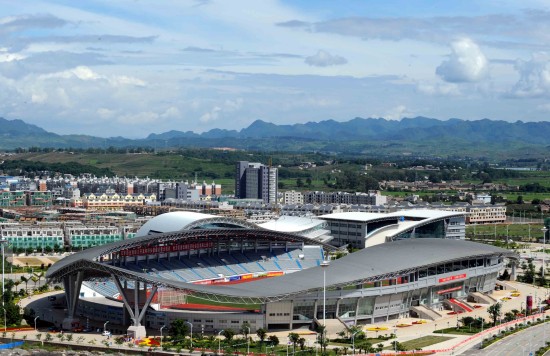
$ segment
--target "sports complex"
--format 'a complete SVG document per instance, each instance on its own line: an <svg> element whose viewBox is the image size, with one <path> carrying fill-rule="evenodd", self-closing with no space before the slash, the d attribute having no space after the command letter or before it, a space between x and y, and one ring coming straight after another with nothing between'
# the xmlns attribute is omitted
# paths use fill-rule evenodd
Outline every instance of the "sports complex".
<svg viewBox="0 0 550 356"><path fill-rule="evenodd" d="M134 238L91 248L65 258L48 269L47 279L64 284L67 312L63 325L67 330L89 319L110 322L136 337L146 336L147 329L158 329L176 319L183 319L205 334L228 328L237 329L246 321L253 332L259 328L275 330L305 327L328 320L336 320L347 325L376 323L410 316L435 320L442 308L458 312L472 310L468 302L490 303L497 276L504 267L506 258L517 258L510 251L492 246L465 241L457 232L457 226L463 226L464 216L459 213L415 210L389 214L362 213L325 215L318 219L295 220L261 226L237 219L189 212L177 212L162 214L145 223ZM350 254L341 253L342 236L353 236L360 249ZM332 243L331 236L338 236L338 243Z"/></svg>

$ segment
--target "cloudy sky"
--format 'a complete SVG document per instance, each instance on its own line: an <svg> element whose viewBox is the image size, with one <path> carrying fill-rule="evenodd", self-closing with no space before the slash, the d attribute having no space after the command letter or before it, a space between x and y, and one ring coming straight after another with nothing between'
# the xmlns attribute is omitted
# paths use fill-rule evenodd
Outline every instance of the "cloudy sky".
<svg viewBox="0 0 550 356"><path fill-rule="evenodd" d="M208 0L24 1L0 0L0 117L23 120L60 134L78 133L102 136L144 137L149 134L175 130L202 132L213 128L242 129L257 119L284 124L332 119L346 121L356 117L382 117L395 120L405 117L423 116L445 119L449 118L542 121L550 117L550 2L541 0L420 1L246 0Z"/></svg>

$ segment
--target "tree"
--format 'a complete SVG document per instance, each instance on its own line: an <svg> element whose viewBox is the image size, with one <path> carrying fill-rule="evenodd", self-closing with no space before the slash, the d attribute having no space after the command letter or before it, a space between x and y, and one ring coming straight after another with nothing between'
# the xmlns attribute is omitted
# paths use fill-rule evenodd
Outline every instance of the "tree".
<svg viewBox="0 0 550 356"><path fill-rule="evenodd" d="M180 340L184 339L188 331L188 329L187 325L184 320L178 319L172 322L171 322L170 326L169 333L173 340Z"/></svg>
<svg viewBox="0 0 550 356"><path fill-rule="evenodd" d="M302 337L301 336L298 340L298 344L299 344L301 350L303 351L305 347L306 341L306 339Z"/></svg>
<svg viewBox="0 0 550 356"><path fill-rule="evenodd" d="M257 329L256 334L260 340L261 343L263 343L266 337L267 333L266 329L262 328L258 328L260 329Z"/></svg>
<svg viewBox="0 0 550 356"><path fill-rule="evenodd" d="M288 338L291 343L292 341L293 346L293 350L295 350L296 346L297 343L300 337L299 334L292 332L288 334Z"/></svg>
<svg viewBox="0 0 550 356"><path fill-rule="evenodd" d="M313 186L312 185L312 181L311 177L307 177L306 179L306 183L308 186L309 187Z"/></svg>
<svg viewBox="0 0 550 356"><path fill-rule="evenodd" d="M36 276L32 276L30 279L32 282L33 280L34 285L34 289L36 289L36 285L39 280Z"/></svg>
<svg viewBox="0 0 550 356"><path fill-rule="evenodd" d="M493 326L496 326L497 321L501 313L501 309L502 305L500 303L496 303L488 307L487 311L493 320Z"/></svg>
<svg viewBox="0 0 550 356"><path fill-rule="evenodd" d="M515 320L516 316L511 310L510 312L506 312L505 314L505 318L504 318L506 322L509 322Z"/></svg>
<svg viewBox="0 0 550 356"><path fill-rule="evenodd" d="M271 335L268 337L268 341L274 346L277 346L279 343L279 338L275 335Z"/></svg>
<svg viewBox="0 0 550 356"><path fill-rule="evenodd" d="M499 279L502 280L509 280L510 278L510 273L509 275L508 269L505 269Z"/></svg>
<svg viewBox="0 0 550 356"><path fill-rule="evenodd" d="M231 341L235 334L235 331L229 328L227 329L225 329L222 334L224 334L223 335L227 341Z"/></svg>
<svg viewBox="0 0 550 356"><path fill-rule="evenodd" d="M303 187L304 185L303 180L300 178L298 178L296 182L297 187Z"/></svg>
<svg viewBox="0 0 550 356"><path fill-rule="evenodd" d="M243 334L244 338L247 339L250 331L250 325L249 323L245 321L241 326L240 329L240 333Z"/></svg>
<svg viewBox="0 0 550 356"><path fill-rule="evenodd" d="M29 279L24 276L22 276L20 277L21 281L25 283L25 289L27 292L28 288L28 285Z"/></svg>

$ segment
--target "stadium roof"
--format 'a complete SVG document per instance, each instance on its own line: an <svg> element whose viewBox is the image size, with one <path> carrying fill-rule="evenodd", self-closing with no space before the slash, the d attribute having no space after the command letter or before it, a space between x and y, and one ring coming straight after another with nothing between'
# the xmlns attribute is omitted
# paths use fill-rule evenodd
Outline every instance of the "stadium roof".
<svg viewBox="0 0 550 356"><path fill-rule="evenodd" d="M68 274L84 271L86 279L102 277L106 278L112 274L132 280L139 280L150 284L183 290L200 298L225 302L260 303L285 299L293 295L321 291L323 282L323 267L315 267L274 278L257 280L237 285L202 285L161 278L98 262L96 257L126 248L124 244L133 240L124 240L86 250L68 257L58 262L47 271L48 279L59 279ZM337 287L386 279L412 272L418 267L429 266L461 259L493 255L516 257L514 253L507 250L488 245L465 241L446 239L409 239L386 243L361 250L334 261L326 269L327 288ZM202 230L193 230L185 233L198 233ZM153 235L146 238L156 237Z"/></svg>
<svg viewBox="0 0 550 356"><path fill-rule="evenodd" d="M433 219L441 219L456 216L465 215L464 212L445 211L441 210L417 209L408 209L389 213L378 213L356 212L348 212L328 214L320 216L320 218L330 220L343 220L361 222L367 223L371 221L375 221L383 219L387 219L403 217Z"/></svg>
<svg viewBox="0 0 550 356"><path fill-rule="evenodd" d="M150 232L161 233L184 230L189 228L189 226L203 220L206 224L208 220L215 219L220 219L220 216L187 211L179 211L177 212L171 212L158 215L147 222L140 228L136 234L136 236L143 236L149 234ZM246 222L237 219L225 218L225 220L230 220L237 225L245 226Z"/></svg>
<svg viewBox="0 0 550 356"><path fill-rule="evenodd" d="M270 221L264 223L258 224L259 227L270 230L276 231L297 233L305 231L326 223L325 221L314 217L283 216L282 215L279 219Z"/></svg>

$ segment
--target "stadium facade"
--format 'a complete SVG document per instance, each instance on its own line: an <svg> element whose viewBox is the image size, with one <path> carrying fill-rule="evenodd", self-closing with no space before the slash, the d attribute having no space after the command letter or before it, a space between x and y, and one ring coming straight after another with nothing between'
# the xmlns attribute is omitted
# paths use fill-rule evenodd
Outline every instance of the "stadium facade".
<svg viewBox="0 0 550 356"><path fill-rule="evenodd" d="M248 322L251 328L285 329L314 323L323 318L332 319L337 318L346 323L367 324L412 315L424 317L437 316L437 310L444 306L454 309L468 309L466 298L483 298L483 293L490 293L494 288L498 272L504 268L504 258L516 258L508 250L447 237L444 233L435 237L410 232L445 219L441 216L418 219L390 235L384 235L384 241L330 262L328 267L322 266L329 253L337 248L311 236L319 236L314 232L326 225L302 224L303 229L286 227L286 231L269 230L237 219L185 212L162 214L143 225L135 238L92 248L70 256L55 264L47 273L48 279L65 283L68 315L63 324L67 329L76 324L80 315L129 327L128 332L138 337L145 335L145 327L155 329L176 319L185 319L198 330L210 332L227 328L239 329L243 322ZM90 298L86 291L101 294L106 298Z"/></svg>

